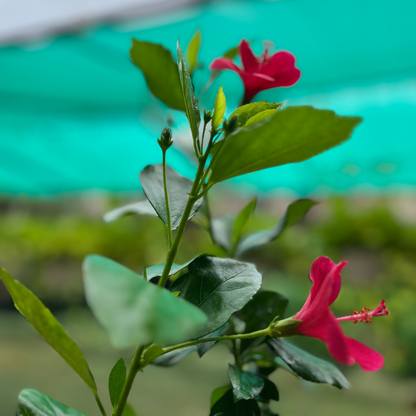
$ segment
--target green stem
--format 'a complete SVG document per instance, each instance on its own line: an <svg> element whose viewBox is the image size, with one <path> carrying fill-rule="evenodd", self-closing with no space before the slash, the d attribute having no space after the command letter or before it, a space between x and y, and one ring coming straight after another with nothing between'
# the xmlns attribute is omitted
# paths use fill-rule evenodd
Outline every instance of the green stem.
<svg viewBox="0 0 416 416"><path fill-rule="evenodd" d="M204 168L208 154L204 155L204 157L200 158L198 168L191 191L182 217L174 240L172 246L168 252L164 268L161 277L159 281L159 286L164 287L168 279L171 268L173 263L183 234L188 220L193 207L198 198L197 195L197 191L199 188L199 183L201 178L203 174Z"/></svg>
<svg viewBox="0 0 416 416"><path fill-rule="evenodd" d="M99 397L97 392L94 392L95 399L102 415L103 416L107 416L105 410Z"/></svg>
<svg viewBox="0 0 416 416"><path fill-rule="evenodd" d="M139 346L136 351L134 356L131 362L129 371L121 394L119 403L116 407L113 412L113 416L122 416L127 400L135 378L137 374L141 367L141 359L144 348L144 346Z"/></svg>
<svg viewBox="0 0 416 416"><path fill-rule="evenodd" d="M169 353L169 352L188 347L196 345L201 343L221 341L231 340L231 341L239 339L249 339L261 336L271 336L271 332L269 326L268 328L250 333L246 334L239 334L224 336L194 340L175 345L175 346L163 348L163 354Z"/></svg>
<svg viewBox="0 0 416 416"><path fill-rule="evenodd" d="M170 208L168 192L167 184L166 171L166 150L163 150L163 177L164 191L166 206L167 216L168 226L167 224L168 240L168 249L170 250L172 247L172 230L171 219Z"/></svg>

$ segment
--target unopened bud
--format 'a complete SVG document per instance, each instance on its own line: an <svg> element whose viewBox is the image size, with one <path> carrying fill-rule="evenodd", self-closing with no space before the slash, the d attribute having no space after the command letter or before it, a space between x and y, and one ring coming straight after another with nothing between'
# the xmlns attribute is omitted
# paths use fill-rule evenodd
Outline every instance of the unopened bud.
<svg viewBox="0 0 416 416"><path fill-rule="evenodd" d="M212 111L210 111L206 112L204 108L204 123L207 124L211 121L212 117Z"/></svg>
<svg viewBox="0 0 416 416"><path fill-rule="evenodd" d="M158 143L162 150L166 151L173 143L172 137L172 133L170 128L169 127L165 127L162 131L160 139L157 139Z"/></svg>

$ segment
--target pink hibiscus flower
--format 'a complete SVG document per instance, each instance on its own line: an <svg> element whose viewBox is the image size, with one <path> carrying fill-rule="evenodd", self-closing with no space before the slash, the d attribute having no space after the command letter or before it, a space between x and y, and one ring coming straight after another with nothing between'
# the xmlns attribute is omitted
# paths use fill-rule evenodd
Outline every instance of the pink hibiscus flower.
<svg viewBox="0 0 416 416"><path fill-rule="evenodd" d="M299 80L301 73L299 69L295 67L295 57L291 53L283 51L278 52L271 56L268 56L268 48L266 47L264 53L259 57L255 56L246 40L242 40L239 48L243 69L241 69L231 60L227 58L218 58L213 61L210 67L213 69L218 69L222 70L227 69L237 72L244 84L244 97L242 102L245 104L250 102L255 95L261 91L272 88L293 86Z"/></svg>
<svg viewBox="0 0 416 416"><path fill-rule="evenodd" d="M383 356L365 345L344 335L339 322L348 321L369 323L376 316L388 315L389 313L386 309L385 301L381 301L380 305L372 311L365 307L360 312L354 311L354 315L336 318L329 308L339 295L341 284L340 271L348 262L342 262L336 265L328 258L322 256L314 261L310 273L310 277L313 283L310 293L303 307L293 318L302 321L296 328L297 332L303 335L319 339L325 342L329 352L335 360L343 364L352 365L357 362L364 371L376 371L383 367Z"/></svg>

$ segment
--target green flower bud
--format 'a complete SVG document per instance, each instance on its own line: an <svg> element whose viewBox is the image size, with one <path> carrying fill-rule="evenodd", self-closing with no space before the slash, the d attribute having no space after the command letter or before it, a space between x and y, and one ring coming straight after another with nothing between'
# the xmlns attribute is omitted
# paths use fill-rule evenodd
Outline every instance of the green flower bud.
<svg viewBox="0 0 416 416"><path fill-rule="evenodd" d="M204 123L206 124L211 121L212 117L212 111L205 112L207 111L204 108Z"/></svg>
<svg viewBox="0 0 416 416"><path fill-rule="evenodd" d="M166 151L173 143L172 137L172 133L170 128L169 127L165 127L162 131L160 139L157 139L158 143L162 150Z"/></svg>

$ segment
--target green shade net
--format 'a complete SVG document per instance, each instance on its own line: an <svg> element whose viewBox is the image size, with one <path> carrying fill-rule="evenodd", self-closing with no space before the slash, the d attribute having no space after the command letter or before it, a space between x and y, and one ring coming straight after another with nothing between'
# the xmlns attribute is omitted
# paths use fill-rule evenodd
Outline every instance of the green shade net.
<svg viewBox="0 0 416 416"><path fill-rule="evenodd" d="M262 51L261 40L274 41L276 50L288 50L295 54L303 77L294 87L264 91L257 96L257 100L280 101L287 100L287 105L312 105L333 110L342 115L359 115L365 118L350 142L308 161L247 175L234 180L241 192L294 192L301 195L368 190L387 192L401 190L413 191L416 180L414 161L416 148L414 116L416 112L416 55L414 51L416 2L409 0L400 0L393 3L386 0L355 0L334 2L329 0L284 0L279 2L247 1L229 1L206 3L156 18L87 30L75 35L64 36L18 47L0 48L0 192L8 194L25 193L35 195L98 189L113 191L139 190L138 172L148 164L160 162L161 156L156 141L166 123L166 114L174 118L173 135L177 137L188 134L184 115L166 108L149 94L142 74L129 60L128 52L132 37L163 44L174 52L178 37L185 46L197 28L202 30L201 62L206 66L195 73L195 86L198 93L209 77L208 64L242 39L252 40L256 54ZM225 71L203 97L202 106L212 107L218 87L223 84L229 111L238 104L242 93L242 84L236 74ZM192 177L193 161L176 150L169 150L168 163L182 174Z"/></svg>

